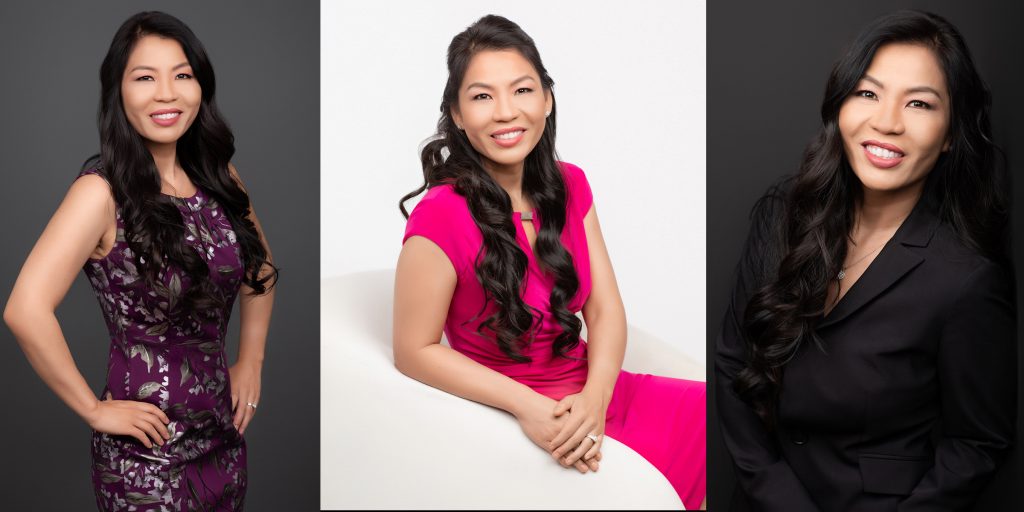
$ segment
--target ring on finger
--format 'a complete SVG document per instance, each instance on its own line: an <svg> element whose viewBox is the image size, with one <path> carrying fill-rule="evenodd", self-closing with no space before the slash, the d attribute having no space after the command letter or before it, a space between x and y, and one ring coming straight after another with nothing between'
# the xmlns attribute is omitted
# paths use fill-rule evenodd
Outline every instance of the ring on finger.
<svg viewBox="0 0 1024 512"><path fill-rule="evenodd" d="M599 439L598 435L597 435L593 433L586 434L586 438L590 439L592 441L596 444L597 443Z"/></svg>
<svg viewBox="0 0 1024 512"><path fill-rule="evenodd" d="M247 402L246 406L250 407L255 410L257 408L257 404L252 402Z"/></svg>

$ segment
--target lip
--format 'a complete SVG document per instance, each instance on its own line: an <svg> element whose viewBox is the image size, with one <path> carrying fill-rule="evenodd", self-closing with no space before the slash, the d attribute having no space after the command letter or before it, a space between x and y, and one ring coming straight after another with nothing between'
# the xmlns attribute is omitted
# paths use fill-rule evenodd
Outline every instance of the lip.
<svg viewBox="0 0 1024 512"><path fill-rule="evenodd" d="M495 143L496 144L504 148L511 148L518 144L523 139L523 135L527 129L520 127L507 127L509 128L504 128L491 133L490 136ZM519 135L512 138L502 139L504 138L498 138L498 136L519 131Z"/></svg>
<svg viewBox="0 0 1024 512"><path fill-rule="evenodd" d="M149 115L155 124L164 127L168 127L173 125L180 119L183 112L179 109L175 109L162 109L151 112ZM175 114L168 118L158 118L157 115L165 115L167 114Z"/></svg>
<svg viewBox="0 0 1024 512"><path fill-rule="evenodd" d="M872 140L868 140L861 143L864 150L864 154L867 160L874 166L881 169L889 169L897 166L902 162L905 157L905 153L902 149L895 145ZM885 158L872 154L868 149L869 146L873 146L901 154L902 155L894 158Z"/></svg>

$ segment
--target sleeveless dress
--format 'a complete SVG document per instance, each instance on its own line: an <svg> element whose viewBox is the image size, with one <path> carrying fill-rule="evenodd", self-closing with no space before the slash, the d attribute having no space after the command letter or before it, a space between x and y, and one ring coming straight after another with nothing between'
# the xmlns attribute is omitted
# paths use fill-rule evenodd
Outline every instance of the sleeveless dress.
<svg viewBox="0 0 1024 512"><path fill-rule="evenodd" d="M233 228L216 201L200 189L191 198L175 199L186 228L185 241L203 256L209 265L211 279L225 306L207 313L185 310L180 302L192 281L179 267L163 266L157 286L150 286L141 275L125 237L120 208L116 208L117 236L113 247L104 258L88 260L83 268L99 301L111 338L106 385L100 399L133 400L154 404L168 415L171 438L149 450L134 437L92 433L92 478L99 510L166 511L233 511L242 509L247 484L245 442L233 425L228 371L225 354L225 332L243 274L239 247ZM98 174L97 170L87 170L78 175Z"/></svg>
<svg viewBox="0 0 1024 512"><path fill-rule="evenodd" d="M522 353L533 360L528 363L519 363L505 355L492 337L479 336L477 326L495 311L493 303L481 312L485 299L484 291L475 274L475 262L482 245L482 236L470 213L464 197L456 193L451 185L433 186L414 209L408 221L403 242L413 236L425 237L442 249L455 268L458 279L444 327L450 346L477 362L503 374L555 400L581 391L587 379L586 342L582 340L565 358L552 356L551 346L561 329L550 310L549 297L555 280L539 266L523 230L519 212L513 213L517 241L529 259L523 292L524 301L543 314L543 321ZM705 495L706 469L706 383L620 371L606 415L605 434L632 448L661 471L673 486L687 509L698 509ZM591 285L589 254L583 220L592 205L591 190L581 169L571 164L560 163L568 192L566 225L560 238L571 256L580 282L579 290L568 306L573 313L580 311L589 296ZM535 214L532 221L538 233L543 220Z"/></svg>

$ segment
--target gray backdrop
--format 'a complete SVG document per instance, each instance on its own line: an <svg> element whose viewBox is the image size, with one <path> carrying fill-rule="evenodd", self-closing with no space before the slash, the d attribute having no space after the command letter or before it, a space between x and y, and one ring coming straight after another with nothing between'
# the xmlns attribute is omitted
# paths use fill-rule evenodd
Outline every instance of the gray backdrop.
<svg viewBox="0 0 1024 512"><path fill-rule="evenodd" d="M0 83L0 155L2 163L0 198L3 250L0 254L0 299L4 304L23 261L88 155L98 152L97 112L99 97L99 67L117 27L132 14L146 9L163 9L187 23L205 45L217 73L218 102L236 137L235 163L249 191L281 272L263 370L261 408L247 431L249 470L247 511L318 510L319 340L318 304L319 232L319 4L314 1L199 1L153 2L126 1L82 2L68 0L59 2L0 2L0 44L4 75ZM0 327L0 385L5 389L0 434L5 446L0 457L0 502L6 510L88 510L95 507L90 478L90 429L48 389L31 368L8 329ZM75 360L96 393L103 388L109 340L97 301L84 277L78 278L57 313ZM229 358L233 363L238 351L237 303L229 333Z"/></svg>
<svg viewBox="0 0 1024 512"><path fill-rule="evenodd" d="M772 181L796 170L803 150L820 124L819 110L826 81L833 62L866 24L882 14L901 8L927 9L945 17L960 29L993 96L993 121L996 140L1008 156L1011 174L1017 174L1024 164L1024 132L1019 123L1024 120L1024 59L1024 35L1020 27L1024 14L1019 4L987 2L869 0L860 2L708 2L708 97L707 232L708 360L713 361L714 341L720 329L731 290L734 270L747 229L750 208ZM709 399L708 449L709 510L728 511L735 480L731 460L723 444L713 404L713 385ZM1024 502L1022 450L1017 447L975 510L1008 510ZM1015 175L1013 183L1016 262L1019 290L1024 267L1021 230L1024 205L1024 181ZM714 377L709 362L709 386ZM1023 432L1018 421L1018 445Z"/></svg>

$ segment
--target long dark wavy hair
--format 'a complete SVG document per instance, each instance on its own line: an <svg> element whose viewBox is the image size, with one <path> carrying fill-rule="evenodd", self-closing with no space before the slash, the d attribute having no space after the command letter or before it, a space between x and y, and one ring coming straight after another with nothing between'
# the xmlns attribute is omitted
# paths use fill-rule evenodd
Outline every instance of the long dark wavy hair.
<svg viewBox="0 0 1024 512"><path fill-rule="evenodd" d="M999 153L992 139L990 120L990 93L977 71L963 37L952 24L935 14L916 11L901 11L877 19L864 30L832 68L821 108L822 126L806 151L797 174L762 198L754 210L763 216L772 209L781 212L772 226L762 226L758 250L751 251L751 268L760 269L745 310L742 327L749 350L749 362L734 381L734 391L752 406L768 427L773 428L784 368L803 345L810 343L825 348L814 328L824 313L828 287L845 259L857 203L861 199L862 187L847 159L838 125L839 108L856 89L880 46L892 43L920 44L932 50L942 68L951 101L948 151L942 154L928 176L921 201L926 201L967 247L1001 264L1008 260L1008 207L1005 169L996 161Z"/></svg>
<svg viewBox="0 0 1024 512"><path fill-rule="evenodd" d="M116 33L100 68L101 95L98 119L101 146L100 153L88 159L82 168L96 169L109 183L124 224L125 239L144 278L158 290L164 286L158 276L163 265L172 264L182 268L193 284L180 300L181 311L194 312L222 306L225 300L210 279L208 266L199 253L185 242L186 230L175 199L161 193L161 178L143 137L128 121L123 107L121 85L129 55L143 36L154 35L175 40L181 45L202 92L199 110L194 122L177 142L176 152L179 163L191 181L221 205L233 228L240 246L243 266L243 282L256 294L266 293L276 283L277 269L267 259L267 253L250 218L249 197L229 173L228 164L234 153L234 136L218 110L214 99L215 87L214 71L202 43L183 22L168 14L154 11L138 13L124 22Z"/></svg>
<svg viewBox="0 0 1024 512"><path fill-rule="evenodd" d="M515 50L530 62L538 74L545 93L551 95L552 105L541 139L525 160L521 193L535 205L542 223L536 240L534 252L542 268L554 276L554 285L549 298L552 313L562 329L552 346L553 355L563 357L580 342L581 321L567 307L580 286L571 255L559 239L566 223L567 189L555 152L556 114L552 79L546 71L534 42L518 25L503 17L490 15L484 17L453 38L448 48L447 65L449 76L443 94L436 134L421 150L424 184L402 198L398 206L405 217L409 216L403 204L432 186L452 184L455 192L465 197L472 217L483 236L483 246L476 257L475 272L484 289L487 301L496 304L496 311L480 323L478 333L494 338L502 351L511 358L520 362L531 361L521 353L541 320L541 313L525 303L521 295L529 258L517 243L510 196L486 171L479 153L474 149L466 135L456 127L450 112L458 107L458 93L470 61L478 52L490 50Z"/></svg>

